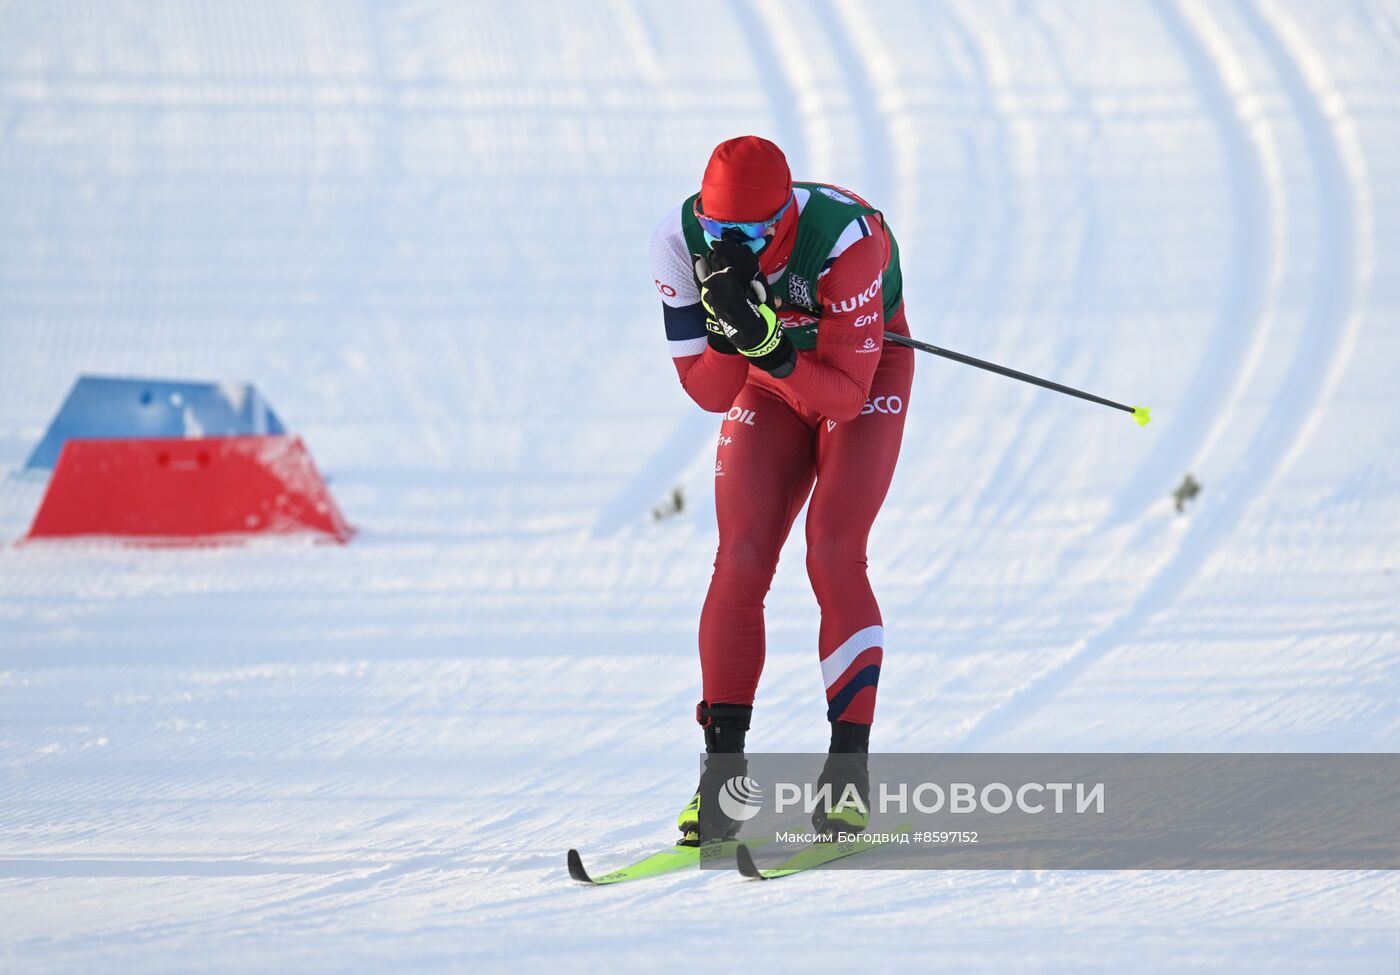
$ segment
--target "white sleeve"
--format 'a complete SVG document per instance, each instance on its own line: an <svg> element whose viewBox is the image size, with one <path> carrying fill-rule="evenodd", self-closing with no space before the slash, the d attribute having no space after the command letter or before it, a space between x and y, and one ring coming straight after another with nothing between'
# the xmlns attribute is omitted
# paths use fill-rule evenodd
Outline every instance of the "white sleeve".
<svg viewBox="0 0 1400 975"><path fill-rule="evenodd" d="M651 243L651 261L655 286L667 306L674 308L689 306L699 302L699 294L694 278L693 264L689 254L681 227L680 206L676 206L658 225L653 232Z"/></svg>

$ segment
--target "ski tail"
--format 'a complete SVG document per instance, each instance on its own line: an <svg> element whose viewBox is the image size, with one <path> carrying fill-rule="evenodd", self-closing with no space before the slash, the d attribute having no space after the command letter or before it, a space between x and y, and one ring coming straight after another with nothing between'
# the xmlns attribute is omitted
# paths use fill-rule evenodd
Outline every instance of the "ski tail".
<svg viewBox="0 0 1400 975"><path fill-rule="evenodd" d="M749 879L763 880L767 879L756 865L746 844L740 844L736 851L736 862L740 874Z"/></svg>
<svg viewBox="0 0 1400 975"><path fill-rule="evenodd" d="M576 849L570 848L567 855L567 864L570 877L574 880L585 884L596 885L596 883L590 876L584 867L580 855Z"/></svg>
<svg viewBox="0 0 1400 975"><path fill-rule="evenodd" d="M577 850L569 849L567 861L570 878L578 882L596 886L633 881L661 875L692 867L698 867L703 856L722 855L722 851L716 849L676 845L652 854L640 860L614 871L594 877L587 871ZM732 849L733 843L727 845Z"/></svg>
<svg viewBox="0 0 1400 975"><path fill-rule="evenodd" d="M582 884L597 886L647 879L711 863L718 859L735 857L737 849L744 849L744 845L735 839L694 846L678 844L662 850L612 872L594 876L588 872L577 849L568 849L567 864L570 878ZM774 841L772 837L747 840L748 845L758 847Z"/></svg>

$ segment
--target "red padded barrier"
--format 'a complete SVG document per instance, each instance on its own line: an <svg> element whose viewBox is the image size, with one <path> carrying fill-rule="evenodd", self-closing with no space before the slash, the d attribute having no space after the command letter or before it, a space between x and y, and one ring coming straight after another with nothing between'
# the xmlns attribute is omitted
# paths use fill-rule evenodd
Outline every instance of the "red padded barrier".
<svg viewBox="0 0 1400 975"><path fill-rule="evenodd" d="M276 534L318 534L343 543L353 535L299 437L281 435L201 438L117 439L71 439L65 443L28 539L101 536L167 541L194 541Z"/></svg>

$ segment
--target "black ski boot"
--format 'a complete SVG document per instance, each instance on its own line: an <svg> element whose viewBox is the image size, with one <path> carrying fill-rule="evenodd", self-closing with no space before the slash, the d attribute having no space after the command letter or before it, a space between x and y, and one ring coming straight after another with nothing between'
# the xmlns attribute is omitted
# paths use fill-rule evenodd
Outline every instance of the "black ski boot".
<svg viewBox="0 0 1400 975"><path fill-rule="evenodd" d="M730 839L736 836L740 823L723 813L718 802L719 791L734 777L747 773L747 763L742 757L752 709L749 705L725 704L709 704L701 700L696 709L696 718L704 730L706 758L695 794L677 818L678 827L684 835L678 845L693 846Z"/></svg>
<svg viewBox="0 0 1400 975"><path fill-rule="evenodd" d="M829 753L818 781L818 791L829 784L831 793L830 810L819 804L812 817L813 826L818 833L833 834L837 832L856 833L865 830L869 823L870 795L868 756L870 725L833 720Z"/></svg>

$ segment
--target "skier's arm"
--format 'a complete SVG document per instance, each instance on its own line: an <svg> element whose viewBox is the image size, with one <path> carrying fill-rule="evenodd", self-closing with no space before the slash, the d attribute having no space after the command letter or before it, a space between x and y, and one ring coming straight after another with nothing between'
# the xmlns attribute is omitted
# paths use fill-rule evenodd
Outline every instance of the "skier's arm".
<svg viewBox="0 0 1400 975"><path fill-rule="evenodd" d="M816 352L800 354L794 372L784 380L803 404L838 423L854 419L864 407L879 359L883 341L884 324L881 276L888 252L882 232L865 237L844 250L818 282L817 296L822 307Z"/></svg>
<svg viewBox="0 0 1400 975"><path fill-rule="evenodd" d="M678 208L658 225L651 241L651 260L655 286L662 296L665 328L668 344L681 384L688 394L701 408L711 412L727 412L748 378L748 362L736 353L719 351L715 346L720 342L709 338L692 263L679 230L679 212Z"/></svg>
<svg viewBox="0 0 1400 975"><path fill-rule="evenodd" d="M736 353L725 354L716 350L706 337L705 318L702 306L698 303L678 309L665 306L668 341L682 386L690 396L701 408L711 412L727 413L748 377L748 362ZM690 335L690 338L672 339L673 334ZM699 336L695 338L693 324L698 321Z"/></svg>

